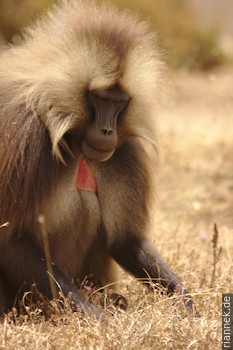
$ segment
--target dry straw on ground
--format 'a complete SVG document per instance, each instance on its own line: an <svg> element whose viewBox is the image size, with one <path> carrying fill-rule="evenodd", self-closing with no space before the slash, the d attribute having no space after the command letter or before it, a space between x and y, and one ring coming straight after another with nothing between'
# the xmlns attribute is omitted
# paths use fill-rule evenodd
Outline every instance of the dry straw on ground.
<svg viewBox="0 0 233 350"><path fill-rule="evenodd" d="M165 349L216 350L221 348L221 292L233 292L233 175L233 106L232 85L233 71L228 69L207 75L178 73L174 80L176 87L176 95L159 117L160 140L162 152L162 159L158 184L158 197L151 236L158 249L193 293L194 298L201 314L201 318L183 317L172 304L172 300L155 292L150 293L125 273L120 288L129 301L128 311L108 309L102 322L95 321L90 317L80 318L76 313L57 314L47 321L35 314L26 322L9 323L7 319L0 324L0 349L33 349L63 349Z"/></svg>

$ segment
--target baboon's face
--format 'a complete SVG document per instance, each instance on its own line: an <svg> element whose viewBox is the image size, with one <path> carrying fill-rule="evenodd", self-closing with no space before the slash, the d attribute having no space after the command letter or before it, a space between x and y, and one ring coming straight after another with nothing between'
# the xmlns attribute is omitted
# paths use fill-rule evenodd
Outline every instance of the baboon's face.
<svg viewBox="0 0 233 350"><path fill-rule="evenodd" d="M91 110L91 122L84 134L81 146L82 153L88 158L100 161L104 161L110 158L114 152L118 142L117 126L120 118L123 118L130 100L129 96L117 84L107 89L94 89L89 92L87 97L90 110Z"/></svg>

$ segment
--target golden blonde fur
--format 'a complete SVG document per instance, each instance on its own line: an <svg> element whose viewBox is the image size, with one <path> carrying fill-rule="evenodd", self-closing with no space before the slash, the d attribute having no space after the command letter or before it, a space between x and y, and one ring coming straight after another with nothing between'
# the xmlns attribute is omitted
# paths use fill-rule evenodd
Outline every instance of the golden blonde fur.
<svg viewBox="0 0 233 350"><path fill-rule="evenodd" d="M95 1L63 1L60 6L56 7L34 26L25 32L23 44L18 47L8 50L1 58L1 65L0 70L1 84L5 96L9 90L8 104L10 100L15 104L25 104L25 109L34 110L40 113L46 126L48 127L53 144L54 154L61 160L59 145L64 134L83 118L85 111L81 102L84 89L105 88L119 82L130 94L132 101L128 114L128 129L134 134L155 143L154 128L154 119L158 96L164 81L164 65L157 47L155 34L151 32L147 24L132 15L119 11L111 5L104 3L97 5ZM52 115L47 113L50 103L57 106Z"/></svg>
<svg viewBox="0 0 233 350"><path fill-rule="evenodd" d="M164 75L165 67L158 48L156 36L143 21L106 3L98 3L92 0L65 0L53 9L25 32L21 45L4 50L0 57L0 226L9 221L9 226L1 227L0 248L0 269L7 277L5 283L11 294L17 291L24 281L30 282L35 281L42 292L49 294L46 269L41 259L43 253L38 216L44 215L56 277L66 295L71 289L76 303L83 305L83 299L69 281L80 281L88 275L93 274L98 282L105 284L115 280L113 264L117 263L137 277L146 277L150 274L158 278L160 273L168 280L175 279L175 286L180 282L165 265L148 242L146 236L148 228L150 203L155 175L153 169L155 158L151 154L157 152L157 139L155 131L155 117ZM111 158L103 162L89 159L88 163L95 175L98 186L98 194L77 190L73 185L79 159L81 154L80 141L92 122L92 114L86 94L95 91L108 91L116 86L129 96L129 105L117 125L118 143ZM0 307L5 307L5 293L0 289ZM171 282L168 288L174 289ZM31 259L33 264L26 264Z"/></svg>

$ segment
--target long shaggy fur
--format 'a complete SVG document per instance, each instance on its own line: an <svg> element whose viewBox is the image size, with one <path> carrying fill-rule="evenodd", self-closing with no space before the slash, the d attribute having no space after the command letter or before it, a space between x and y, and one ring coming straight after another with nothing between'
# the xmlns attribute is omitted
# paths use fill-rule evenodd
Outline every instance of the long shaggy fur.
<svg viewBox="0 0 233 350"><path fill-rule="evenodd" d="M172 292L181 283L164 263L146 238L148 226L150 202L155 174L152 170L157 149L154 120L163 80L164 67L157 44L156 36L143 21L125 12L119 12L116 8L105 3L98 4L92 0L64 0L24 33L24 37L20 46L8 48L0 56L0 282L0 311L13 302L8 295L14 295L24 282L36 282L39 289L46 294L51 296L43 255L43 247L41 239L41 227L37 220L42 213L45 219L45 228L48 234L52 260L54 264L54 275L66 295L72 290L74 302L84 306L83 298L70 282L80 280L93 273L97 282L105 284L115 280L114 260L129 272L142 279L152 276ZM96 178L98 186L98 194L78 190L73 186L81 151L80 144L87 130L93 123L93 110L87 98L94 91L112 91L113 87L119 88L130 97L130 102L123 116L119 117L117 128L118 143L111 158L103 162L87 159Z"/></svg>
<svg viewBox="0 0 233 350"><path fill-rule="evenodd" d="M61 148L67 148L63 135L87 118L83 93L86 89L107 87L118 81L130 95L132 100L127 117L127 136L140 136L155 144L154 125L154 116L158 93L162 83L161 74L164 68L156 43L155 35L149 30L148 25L127 13L120 12L115 8L105 3L98 5L93 1L82 1L64 1L36 23L33 27L26 31L21 45L9 49L2 54L0 60L0 149L1 155L0 170L1 222L9 221L13 230L15 219L18 224L30 215L28 208L33 212L35 204L52 187L58 163L64 161ZM45 164L51 164L48 168Z"/></svg>

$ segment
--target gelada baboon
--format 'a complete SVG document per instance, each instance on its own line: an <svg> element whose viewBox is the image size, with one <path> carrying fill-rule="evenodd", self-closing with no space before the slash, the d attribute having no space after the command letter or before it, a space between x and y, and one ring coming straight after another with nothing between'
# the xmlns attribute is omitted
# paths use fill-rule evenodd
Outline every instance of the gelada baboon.
<svg viewBox="0 0 233 350"><path fill-rule="evenodd" d="M94 1L63 1L24 33L21 44L7 49L0 56L0 274L0 310L5 311L12 307L18 290L25 291L34 283L40 292L51 299L52 295L41 231L46 230L53 269L53 276L63 293L84 310L92 308L98 316L98 310L86 302L84 297L72 281L81 281L91 274L95 282L103 285L115 281L115 262L141 280L162 284L171 295L175 290L187 294L181 282L161 259L146 236L148 227L153 178L150 166L153 162L152 151L148 154L147 147L152 144L156 154L156 140L154 130L154 119L158 93L162 86L164 68L156 42L156 37L144 22L107 4L98 4ZM42 214L44 219L43 226L39 220ZM192 301L188 300L188 307L192 307Z"/></svg>

